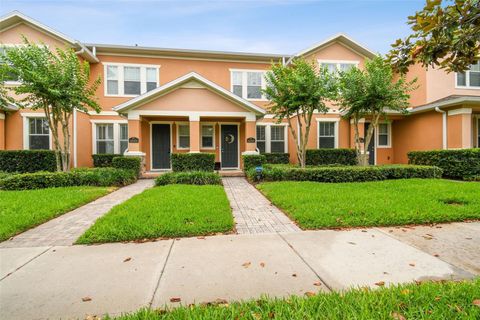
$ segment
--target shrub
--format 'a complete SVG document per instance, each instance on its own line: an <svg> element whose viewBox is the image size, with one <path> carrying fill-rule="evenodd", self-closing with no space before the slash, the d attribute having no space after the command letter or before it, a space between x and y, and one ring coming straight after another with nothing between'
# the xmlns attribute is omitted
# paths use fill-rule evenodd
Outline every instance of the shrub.
<svg viewBox="0 0 480 320"><path fill-rule="evenodd" d="M357 160L356 151L353 149L310 149L306 151L306 164L315 166L324 165L336 164L345 165L357 165Z"/></svg>
<svg viewBox="0 0 480 320"><path fill-rule="evenodd" d="M267 163L266 162L266 156L263 154L254 154L250 155L242 155L244 170L246 171L252 168L254 168L258 166L262 166Z"/></svg>
<svg viewBox="0 0 480 320"><path fill-rule="evenodd" d="M92 155L93 163L94 167L112 167L113 159L117 157L123 157L122 155L118 154L94 154Z"/></svg>
<svg viewBox="0 0 480 320"><path fill-rule="evenodd" d="M37 189L57 187L80 186L84 185L93 186L123 186L135 182L136 176L131 170L127 170L111 168L84 168L80 169L75 169L70 172L42 172L19 174L14 175L0 180L0 190L18 190Z"/></svg>
<svg viewBox="0 0 480 320"><path fill-rule="evenodd" d="M445 177L456 179L469 179L469 177L480 175L480 148L474 149L452 150L417 151L407 153L408 155L409 163L419 165L433 165L442 168Z"/></svg>
<svg viewBox="0 0 480 320"><path fill-rule="evenodd" d="M112 167L119 169L132 170L137 176L140 174L141 168L141 163L142 159L139 157L127 157L121 156L123 157L114 157L112 161Z"/></svg>
<svg viewBox="0 0 480 320"><path fill-rule="evenodd" d="M175 172L194 171L214 171L215 161L215 153L175 153L171 155L172 170Z"/></svg>
<svg viewBox="0 0 480 320"><path fill-rule="evenodd" d="M266 158L266 163L271 164L288 164L290 161L290 157L289 153L265 153L264 155Z"/></svg>
<svg viewBox="0 0 480 320"><path fill-rule="evenodd" d="M263 181L304 181L327 182L357 182L372 181L392 179L421 178L440 178L442 173L441 169L437 167L423 166L410 166L405 165L401 166L373 166L367 167L349 166L333 167L329 166L323 167L309 167L305 168L281 166L268 166L264 167L263 176ZM249 180L254 181L256 177L256 173L254 169L250 169L246 172Z"/></svg>
<svg viewBox="0 0 480 320"><path fill-rule="evenodd" d="M47 150L13 150L3 151L0 151L0 171L9 172L28 173L42 171L48 171L52 172L57 170L55 151Z"/></svg>
<svg viewBox="0 0 480 320"><path fill-rule="evenodd" d="M221 185L221 180L220 175L214 172L196 171L191 171L189 172L173 172L165 173L156 178L155 183L157 186L161 186L171 184L182 184L205 185Z"/></svg>

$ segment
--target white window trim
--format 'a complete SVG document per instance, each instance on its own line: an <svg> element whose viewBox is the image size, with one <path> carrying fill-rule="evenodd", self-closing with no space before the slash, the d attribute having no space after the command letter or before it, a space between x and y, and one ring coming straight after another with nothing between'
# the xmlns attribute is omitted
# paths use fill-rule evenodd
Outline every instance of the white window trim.
<svg viewBox="0 0 480 320"><path fill-rule="evenodd" d="M317 144L317 149L320 149L320 142L319 129L320 127L318 123L321 122L334 122L334 149L340 148L339 147L339 125L340 119L334 118L318 118L316 119L317 123L317 132L316 136Z"/></svg>
<svg viewBox="0 0 480 320"><path fill-rule="evenodd" d="M387 124L388 132L388 144L386 145L380 145L379 142L379 128L377 127L375 131L376 132L375 137L376 141L376 147L377 149L381 149L392 148L392 127L391 122L382 122L378 124Z"/></svg>
<svg viewBox="0 0 480 320"><path fill-rule="evenodd" d="M152 68L156 69L157 79L156 87L159 87L160 80L160 76L159 72L161 65L141 64L120 63L110 62L103 62L104 70L103 76L104 82L104 96L109 97L136 97L139 95L132 95L124 94L124 67L140 67L140 87L141 85L140 95L147 92L146 69L148 68ZM113 66L117 67L118 77L118 94L108 94L107 87L107 66Z"/></svg>
<svg viewBox="0 0 480 320"><path fill-rule="evenodd" d="M470 80L469 73L470 75L470 70L466 70L465 72L466 76L466 84L467 85L463 86L458 85L458 74L459 73L455 72L455 88L458 89L476 90L480 90L480 86L470 86Z"/></svg>
<svg viewBox="0 0 480 320"><path fill-rule="evenodd" d="M336 68L337 72L340 71L340 64L352 64L356 67L358 68L360 62L355 60L336 60L322 59L318 59L317 62L320 67L321 67L322 63L336 64Z"/></svg>
<svg viewBox="0 0 480 320"><path fill-rule="evenodd" d="M264 126L265 128L265 153L271 153L271 127L274 126L284 126L284 153L288 153L288 123L257 123L256 126Z"/></svg>
<svg viewBox="0 0 480 320"><path fill-rule="evenodd" d="M268 101L263 92L262 93L262 98L258 99L248 99L247 96L248 77L246 76L247 72L253 72L262 73L262 79L261 88L263 91L266 87L266 82L265 78L267 70L255 69L229 69L230 73L230 90L233 94L233 72L241 72L242 74L242 98L249 101Z"/></svg>
<svg viewBox="0 0 480 320"><path fill-rule="evenodd" d="M205 123L200 123L200 144L201 144L200 148L206 150L215 150L216 146L215 139L216 141L216 123L212 122L203 122ZM203 144L203 134L202 127L205 126L212 126L213 128L213 145L210 147L204 147Z"/></svg>
<svg viewBox="0 0 480 320"><path fill-rule="evenodd" d="M21 113L23 125L23 149L26 150L30 150L29 141L29 134L30 130L29 125L29 119L34 118L46 118L46 115L43 113ZM50 127L49 130L49 149L52 150L52 135Z"/></svg>
<svg viewBox="0 0 480 320"><path fill-rule="evenodd" d="M188 122L176 122L176 149L179 150L190 150L190 146L186 148L184 147L180 147L180 145L179 140L180 142L179 126L181 126L185 125L189 127L189 131L190 129L190 123ZM189 140L190 138L190 130L189 132Z"/></svg>
<svg viewBox="0 0 480 320"><path fill-rule="evenodd" d="M92 124L92 154L97 154L97 144L96 127L97 125L106 124L113 124L114 151L114 154L120 154L120 124L128 124L128 120L89 120ZM128 152L128 149L124 152Z"/></svg>

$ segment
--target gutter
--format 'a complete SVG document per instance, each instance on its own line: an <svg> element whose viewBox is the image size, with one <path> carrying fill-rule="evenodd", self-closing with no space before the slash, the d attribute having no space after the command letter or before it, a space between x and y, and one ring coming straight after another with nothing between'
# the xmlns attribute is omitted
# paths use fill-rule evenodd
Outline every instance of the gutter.
<svg viewBox="0 0 480 320"><path fill-rule="evenodd" d="M442 111L439 107L435 107L435 111L442 114L442 146L443 150L446 150L447 148L447 112L443 110Z"/></svg>

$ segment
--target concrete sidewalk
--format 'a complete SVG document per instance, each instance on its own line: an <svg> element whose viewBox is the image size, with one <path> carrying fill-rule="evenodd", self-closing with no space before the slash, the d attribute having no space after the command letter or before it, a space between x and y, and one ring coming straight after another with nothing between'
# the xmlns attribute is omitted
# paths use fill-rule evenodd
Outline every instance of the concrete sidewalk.
<svg viewBox="0 0 480 320"><path fill-rule="evenodd" d="M307 292L313 292L345 289L354 286L372 286L383 281L385 285L416 280L471 278L480 268L480 257L477 249L480 245L479 223L445 225L441 228L418 227L407 232L399 228L372 229L344 231L310 231L295 233L248 235L230 235L201 238L187 238L138 244L110 244L90 246L19 248L0 248L0 319L84 318L88 315L118 314L137 310L142 307L160 308L164 306L214 301L218 299L235 300L256 298L263 294L272 296L303 295ZM450 248L436 257L431 249L436 240L422 238L426 234L432 234L442 248ZM461 250L467 250L468 261L453 258L465 253ZM422 249L420 237L432 247ZM171 298L179 298L181 302L171 302ZM467 228L473 231L467 235L463 234ZM454 253L458 245L462 252Z"/></svg>

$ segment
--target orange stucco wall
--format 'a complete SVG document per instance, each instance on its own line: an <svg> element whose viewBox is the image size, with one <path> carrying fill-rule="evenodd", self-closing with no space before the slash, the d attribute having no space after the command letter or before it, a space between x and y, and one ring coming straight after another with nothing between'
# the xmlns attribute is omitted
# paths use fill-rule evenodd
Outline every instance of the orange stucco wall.
<svg viewBox="0 0 480 320"><path fill-rule="evenodd" d="M4 113L0 113L0 150L4 150L5 148L5 121L3 117L5 116Z"/></svg>

